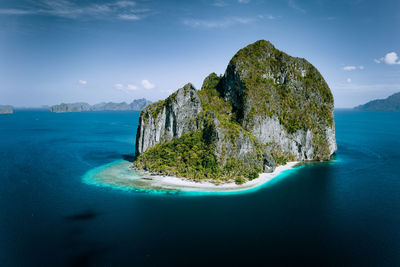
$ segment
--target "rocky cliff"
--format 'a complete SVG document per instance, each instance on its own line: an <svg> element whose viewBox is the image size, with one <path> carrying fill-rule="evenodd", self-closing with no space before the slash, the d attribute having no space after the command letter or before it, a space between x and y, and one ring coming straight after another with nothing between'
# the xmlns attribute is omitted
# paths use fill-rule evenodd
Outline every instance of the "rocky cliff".
<svg viewBox="0 0 400 267"><path fill-rule="evenodd" d="M173 137L180 137L182 134L200 129L202 127L193 121L202 110L201 106L201 102L196 90L191 84L187 84L166 99L150 105L141 112L137 133L136 144L136 155L139 155L148 150L148 149L161 142L171 141Z"/></svg>
<svg viewBox="0 0 400 267"><path fill-rule="evenodd" d="M333 97L328 86L316 68L304 59L292 57L276 49L271 43L262 40L254 43L240 50L231 60L223 76L217 76L214 72L206 78L200 91L196 90L191 84L187 84L165 100L147 106L141 113L136 138L136 159L134 163L137 168L165 174L181 176L198 180L206 179L218 182L235 179L239 183L257 177L258 173L271 171L277 166L291 160L303 161L308 160L328 160L336 149L333 106Z"/></svg>

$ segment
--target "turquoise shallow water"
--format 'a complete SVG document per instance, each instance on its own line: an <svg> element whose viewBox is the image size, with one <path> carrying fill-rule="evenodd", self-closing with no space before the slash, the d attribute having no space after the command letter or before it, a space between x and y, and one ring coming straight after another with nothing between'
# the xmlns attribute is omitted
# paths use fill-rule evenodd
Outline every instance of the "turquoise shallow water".
<svg viewBox="0 0 400 267"><path fill-rule="evenodd" d="M400 180L398 168L400 157L400 114L383 112L359 112L348 110L336 110L336 132L339 149L334 163L308 165L288 171L255 191L237 194L190 196L174 192L166 194L117 190L113 188L93 186L81 181L84 174L98 167L117 161L132 160L139 112L112 112L55 114L43 111L17 111L14 115L0 116L0 266L125 266L242 264L307 265L328 265L400 266Z"/></svg>
<svg viewBox="0 0 400 267"><path fill-rule="evenodd" d="M146 192L150 194L169 194L174 193L183 196L194 196L217 195L223 195L246 194L254 192L264 187L271 185L278 180L288 176L295 171L304 166L296 166L291 169L285 170L278 174L272 179L262 184L248 188L241 188L234 190L215 190L209 189L205 190L193 188L187 190L180 188L171 189L155 185L150 182L142 181L140 174L130 169L132 162L127 160L117 160L110 163L105 164L90 170L82 176L82 181L87 184L100 187L104 187L114 189L130 192ZM328 163L313 163L316 164L334 164L337 160L333 160Z"/></svg>

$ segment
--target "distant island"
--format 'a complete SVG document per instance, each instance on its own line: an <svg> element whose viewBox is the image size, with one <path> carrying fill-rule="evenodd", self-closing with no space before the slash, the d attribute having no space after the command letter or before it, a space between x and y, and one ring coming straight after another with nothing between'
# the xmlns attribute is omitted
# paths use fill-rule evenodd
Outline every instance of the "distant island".
<svg viewBox="0 0 400 267"><path fill-rule="evenodd" d="M8 105L0 105L0 114L13 114L14 110L12 106Z"/></svg>
<svg viewBox="0 0 400 267"><path fill-rule="evenodd" d="M132 168L144 177L150 177L140 182L163 188L171 186L171 178L183 177L182 181L173 183L180 185L196 182L218 184L246 184L259 177L260 173L273 173L278 166L292 167L294 162L315 160L320 161L328 160L337 149L335 137L334 114L334 101L330 89L318 70L305 59L292 57L277 49L268 41L260 40L242 49L231 59L223 77L213 73L205 78L201 90L196 90L190 82L165 99L148 106L141 111L136 137L136 157Z"/></svg>
<svg viewBox="0 0 400 267"><path fill-rule="evenodd" d="M399 92L390 96L385 99L379 99L371 101L363 105L360 105L354 108L357 110L370 111L400 111L400 92Z"/></svg>
<svg viewBox="0 0 400 267"><path fill-rule="evenodd" d="M127 111L132 110L140 111L149 104L153 103L152 102L143 98L141 99L133 100L133 102L129 104L125 102L117 103L109 102L107 103L103 102L98 104L92 105L84 102L74 103L64 103L57 105L53 105L48 109L52 112L60 113L67 112L74 112L97 111Z"/></svg>

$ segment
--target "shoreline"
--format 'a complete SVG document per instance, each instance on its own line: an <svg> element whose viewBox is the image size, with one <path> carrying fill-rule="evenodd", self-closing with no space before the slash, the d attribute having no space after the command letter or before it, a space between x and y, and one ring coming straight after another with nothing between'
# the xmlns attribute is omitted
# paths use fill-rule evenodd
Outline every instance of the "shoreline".
<svg viewBox="0 0 400 267"><path fill-rule="evenodd" d="M217 193L226 192L236 192L248 190L256 188L265 184L278 176L283 172L287 170L292 169L297 166L300 162L288 162L287 164L276 167L274 171L270 173L261 173L259 177L245 183L239 185L233 182L223 183L217 185L211 182L197 182L187 179L173 176L153 175L136 171L131 168L132 163L125 161L117 161L91 170L84 175L83 180L85 183L104 187L111 187L124 190L147 191L160 191L169 192L173 191L186 192L213 192Z"/></svg>

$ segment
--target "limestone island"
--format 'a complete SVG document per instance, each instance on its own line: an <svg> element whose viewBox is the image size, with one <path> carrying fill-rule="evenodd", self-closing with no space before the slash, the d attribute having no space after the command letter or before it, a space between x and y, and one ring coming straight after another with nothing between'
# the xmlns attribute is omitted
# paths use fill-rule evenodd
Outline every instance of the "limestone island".
<svg viewBox="0 0 400 267"><path fill-rule="evenodd" d="M13 114L14 110L12 106L8 105L0 105L0 114Z"/></svg>
<svg viewBox="0 0 400 267"><path fill-rule="evenodd" d="M400 92L391 95L385 99L378 99L370 101L365 104L355 107L356 110L365 111L393 111L400 112Z"/></svg>
<svg viewBox="0 0 400 267"><path fill-rule="evenodd" d="M129 104L125 102L118 103L110 102L104 102L93 105L84 102L72 103L62 103L58 105L54 105L48 108L52 112L58 113L75 112L101 111L140 111L146 106L152 102L146 99L142 98L143 99L135 99Z"/></svg>
<svg viewBox="0 0 400 267"><path fill-rule="evenodd" d="M327 161L336 150L333 96L325 80L315 67L303 58L292 57L277 49L268 41L260 40L238 51L230 61L224 75L220 76L214 73L205 78L201 90L196 90L190 82L167 98L147 106L141 112L136 136L135 159L133 163L122 162L98 170L89 176L92 183L128 188L168 190L199 191L232 191L247 190L258 186L270 180L284 170L306 161Z"/></svg>

